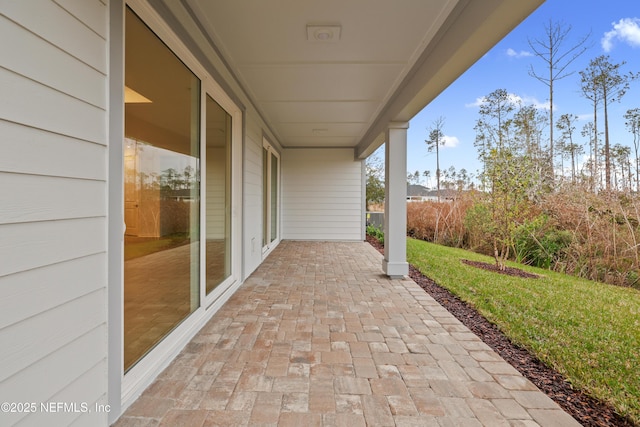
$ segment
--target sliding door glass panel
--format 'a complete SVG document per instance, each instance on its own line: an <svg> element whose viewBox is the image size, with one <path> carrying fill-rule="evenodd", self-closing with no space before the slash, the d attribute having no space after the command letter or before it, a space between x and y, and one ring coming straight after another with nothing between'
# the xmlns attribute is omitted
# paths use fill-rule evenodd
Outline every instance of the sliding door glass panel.
<svg viewBox="0 0 640 427"><path fill-rule="evenodd" d="M124 328L124 367L127 371L165 337L191 313L199 307L199 223L200 201L199 178L200 81L131 10L127 8L126 17L125 68L125 139L124 143L125 195Z"/></svg>
<svg viewBox="0 0 640 427"><path fill-rule="evenodd" d="M279 234L278 223L279 225L278 208L279 186L279 158L274 152L272 147L265 142L263 146L263 251L269 250L273 247L272 243L278 239Z"/></svg>
<svg viewBox="0 0 640 427"><path fill-rule="evenodd" d="M270 204L269 199L269 171L269 153L267 149L263 147L263 243L262 241L263 247L267 246L269 242L269 219L270 215L269 208Z"/></svg>
<svg viewBox="0 0 640 427"><path fill-rule="evenodd" d="M278 197L278 158L271 152L270 186L271 184L270 193L271 197L270 198L270 242L273 242L278 236Z"/></svg>
<svg viewBox="0 0 640 427"><path fill-rule="evenodd" d="M231 275L231 116L207 94L206 101L206 241L206 289L207 295L227 278Z"/></svg>

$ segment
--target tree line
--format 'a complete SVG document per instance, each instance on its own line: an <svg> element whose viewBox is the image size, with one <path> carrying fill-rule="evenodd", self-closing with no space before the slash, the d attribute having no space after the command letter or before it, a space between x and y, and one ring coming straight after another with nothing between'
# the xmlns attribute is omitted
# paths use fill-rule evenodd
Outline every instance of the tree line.
<svg viewBox="0 0 640 427"><path fill-rule="evenodd" d="M499 268L504 268L506 259L514 259L599 280L637 285L640 273L640 108L628 108L624 114L625 129L630 133L633 146L618 144L619 137L610 133L611 106L624 98L640 73L625 70L625 62L614 62L609 55L600 55L590 60L583 70L572 69L575 60L588 50L590 34L586 35L573 44L569 44L570 26L550 21L540 39L529 39L529 46L543 67L530 66L529 75L548 87L549 103L546 111L523 103L519 97L503 88L496 89L483 97L474 127L475 142L481 167L475 174L453 168L440 169L439 150L444 145L445 120L442 116L433 121L425 139L426 149L436 155L436 170L432 177L431 171L408 173L408 183L434 182L438 192L443 188L465 190L465 200L457 206L412 207L412 209L432 209L433 214L419 213L420 224L416 225L409 219L409 233L430 240L437 236L440 243L466 247L493 255ZM578 73L579 94L591 105L591 119L581 126L577 114L566 113L556 117L554 113L555 92L558 81Z"/></svg>

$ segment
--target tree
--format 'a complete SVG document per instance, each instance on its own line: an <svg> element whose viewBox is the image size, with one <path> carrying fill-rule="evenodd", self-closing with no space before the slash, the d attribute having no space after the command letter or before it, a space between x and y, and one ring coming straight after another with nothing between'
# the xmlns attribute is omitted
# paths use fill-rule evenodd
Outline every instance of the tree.
<svg viewBox="0 0 640 427"><path fill-rule="evenodd" d="M512 147L506 147L501 150L493 149L488 153L487 172L491 185L488 202L488 211L490 215L490 221L485 224L486 230L492 242L494 258L499 269L504 270L506 266L506 261L514 247L514 241L515 233L521 222L527 218L531 204L530 200L532 196L531 192L535 184L539 179L529 157L520 155Z"/></svg>
<svg viewBox="0 0 640 427"><path fill-rule="evenodd" d="M614 177L613 181L616 190L622 189L622 190L631 188L630 177L630 165L629 158L631 151L630 147L619 144L614 144L611 148L611 156L612 160ZM620 178L618 178L618 171L620 171ZM627 176L625 176L625 171L628 171ZM618 186L620 183L620 189Z"/></svg>
<svg viewBox="0 0 640 427"><path fill-rule="evenodd" d="M451 165L453 166L450 166L446 172L447 172L447 179L446 188L448 189L452 189L455 185L457 181L457 172L455 166Z"/></svg>
<svg viewBox="0 0 640 427"><path fill-rule="evenodd" d="M591 60L583 75L587 77L590 90L593 94L597 94L602 101L604 117L604 130L605 144L604 148L605 164L605 187L608 192L611 188L611 160L608 116L608 106L613 102L620 101L628 89L630 81L637 79L639 75L634 73L620 74L620 67L627 63L624 61L617 64L611 63L608 55L602 55Z"/></svg>
<svg viewBox="0 0 640 427"><path fill-rule="evenodd" d="M584 125L581 131L581 135L586 138L588 138L589 146L589 160L588 162L590 178L589 177L591 191L596 192L596 180L597 168L596 164L597 158L597 130L594 122L589 122Z"/></svg>
<svg viewBox="0 0 640 427"><path fill-rule="evenodd" d="M438 201L440 201L440 183L441 171L439 165L439 147L445 143L443 129L445 119L443 117L439 117L439 118L435 120L429 130L429 139L425 140L427 147L428 152L436 152L436 172L437 194Z"/></svg>
<svg viewBox="0 0 640 427"><path fill-rule="evenodd" d="M564 146L566 152L571 160L571 171L572 183L575 184L576 182L577 170L577 160L578 156L584 153L584 149L581 145L572 142Z"/></svg>
<svg viewBox="0 0 640 427"><path fill-rule="evenodd" d="M425 187L429 188L429 181L431 172L429 170L425 170L423 173L423 175L425 179Z"/></svg>
<svg viewBox="0 0 640 427"><path fill-rule="evenodd" d="M480 107L479 113L481 117L477 126L481 126L484 130L483 135L486 140L486 148L496 147L500 151L507 142L509 131L511 113L515 110L517 103L511 95L504 89L498 89L485 96Z"/></svg>
<svg viewBox="0 0 640 427"><path fill-rule="evenodd" d="M566 153L570 155L572 167L572 183L575 183L575 156L579 146L573 142L573 134L575 130L575 123L578 119L578 116L571 114L562 114L555 126L561 133L560 139L558 141L562 154ZM564 155L561 157L564 158ZM564 169L563 174L564 176Z"/></svg>
<svg viewBox="0 0 640 427"><path fill-rule="evenodd" d="M501 152L505 145L509 145L509 129L512 123L512 114L517 106L517 100L504 89L498 89L484 97L479 110L480 117L476 122L475 128L476 134L475 146L478 150L478 156L483 162L483 171L481 174L481 184L484 189L490 185L490 178L487 173L489 166L489 158L493 150Z"/></svg>
<svg viewBox="0 0 640 427"><path fill-rule="evenodd" d="M640 146L640 108L636 108L634 109L630 109L625 113L624 118L626 119L625 124L628 130L632 133L633 137L635 160L636 186L636 192L640 191L640 158L639 154Z"/></svg>
<svg viewBox="0 0 640 427"><path fill-rule="evenodd" d="M375 155L368 157L365 163L366 175L366 209L369 210L369 205L381 203L385 200L384 166L383 161Z"/></svg>
<svg viewBox="0 0 640 427"><path fill-rule="evenodd" d="M420 182L420 172L417 170L416 170L413 175L413 180L417 186Z"/></svg>
<svg viewBox="0 0 640 427"><path fill-rule="evenodd" d="M512 123L515 129L515 135L521 139L520 144L522 144L525 152L533 158L537 158L541 155L540 138L541 128L545 119L533 105L519 107L521 108L514 114Z"/></svg>
<svg viewBox="0 0 640 427"><path fill-rule="evenodd" d="M191 166L190 165L185 167L183 171L184 181L184 185L186 189L191 189L196 187L197 179L196 172L195 174L195 169Z"/></svg>
<svg viewBox="0 0 640 427"><path fill-rule="evenodd" d="M568 66L587 50L589 46L585 45L590 36L590 33L583 37L575 44L571 46L567 46L567 39L572 27L559 22L552 22L550 18L548 25L545 25L545 33L543 38L530 40L527 41L535 56L543 60L546 73L538 73L531 64L528 74L549 87L549 137L550 141L549 148L551 175L553 178L554 144L553 124L554 122L554 109L553 105L554 101L554 86L555 82L571 75L575 72L567 70Z"/></svg>
<svg viewBox="0 0 640 427"><path fill-rule="evenodd" d="M407 176L407 180L409 184L419 185L420 174L417 170L413 173L408 173Z"/></svg>
<svg viewBox="0 0 640 427"><path fill-rule="evenodd" d="M175 168L169 168L162 171L160 177L161 186L161 190L165 192L172 190L176 190L179 189L180 177L181 173L180 175Z"/></svg>
<svg viewBox="0 0 640 427"><path fill-rule="evenodd" d="M547 178L553 172L548 166L547 158L541 147L542 129L546 121L546 119L536 107L532 105L522 106L515 112L512 118L507 121L509 125L513 128L513 135L515 139L512 142L517 148L520 153L527 156L532 162L532 166L538 170L541 177ZM540 186L549 180L541 180Z"/></svg>
<svg viewBox="0 0 640 427"><path fill-rule="evenodd" d="M505 267L505 262L513 248L514 234L520 222L527 217L531 202L537 195L540 178L540 168L535 166L532 157L533 147L538 144L538 126L536 118L535 109L523 108L514 113L519 104L518 99L503 89L498 89L485 97L479 111L480 117L476 123L476 142L481 141L482 147L480 155L484 162L483 183L487 190L486 197L473 208L484 213L477 218L486 218L482 222L477 224L491 243L496 264L502 271Z"/></svg>
<svg viewBox="0 0 640 427"><path fill-rule="evenodd" d="M470 186L470 182L471 178L468 172L465 168L461 168L459 172L458 173L458 178L456 182L457 183L458 191L461 191Z"/></svg>

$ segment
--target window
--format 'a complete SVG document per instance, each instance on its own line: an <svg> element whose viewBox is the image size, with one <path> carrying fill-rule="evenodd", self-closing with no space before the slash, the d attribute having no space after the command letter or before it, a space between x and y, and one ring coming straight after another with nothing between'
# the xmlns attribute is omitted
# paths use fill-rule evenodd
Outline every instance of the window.
<svg viewBox="0 0 640 427"><path fill-rule="evenodd" d="M279 159L279 155L269 143L265 140L263 143L263 253L270 250L279 242Z"/></svg>

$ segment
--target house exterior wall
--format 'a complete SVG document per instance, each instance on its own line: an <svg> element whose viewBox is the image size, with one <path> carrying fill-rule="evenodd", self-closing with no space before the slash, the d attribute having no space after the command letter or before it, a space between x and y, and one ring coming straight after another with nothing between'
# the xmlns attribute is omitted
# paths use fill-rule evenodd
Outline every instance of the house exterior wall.
<svg viewBox="0 0 640 427"><path fill-rule="evenodd" d="M0 98L0 272L0 402L61 402L102 406L120 397L121 347L113 345L121 336L110 332L121 329L121 293L110 292L121 285L121 263L111 266L109 249L122 244L121 202L117 192L108 196L109 176L123 169L112 164L121 158L121 146L109 150L109 141L118 141L109 106L109 65L110 31L109 2L98 0L35 0L3 2L0 19L0 38L13 43L0 43L0 86L4 89ZM179 2L171 2L172 29L243 111L241 145L242 189L231 196L241 200L241 282L262 263L263 197L262 147L265 137L281 155L282 195L281 213L282 237L294 239L360 240L362 222L362 162L353 160L353 149L308 149L284 150L215 50L191 27L192 34L185 33L189 18ZM124 408L113 406L117 414L95 411L64 411L54 414L44 412L0 414L0 425L108 425ZM220 215L211 215L210 222L220 221ZM118 1L111 8L116 11L123 5ZM36 1L39 13L33 13Z"/></svg>
<svg viewBox="0 0 640 427"><path fill-rule="evenodd" d="M262 139L265 127L257 114L247 111L245 118L246 123L244 136L243 203L244 208L243 229L243 279L247 278L261 263L263 259L262 253L263 219L263 182L262 159Z"/></svg>
<svg viewBox="0 0 640 427"><path fill-rule="evenodd" d="M362 240L363 220L362 204L363 196L362 161L354 160L353 149L285 149L282 153L282 233L283 239L302 240Z"/></svg>
<svg viewBox="0 0 640 427"><path fill-rule="evenodd" d="M106 217L107 141L108 7L101 1L40 0L3 2L0 20L0 86L3 92L0 101L0 258L0 402L32 402L37 404L36 412L0 413L0 425L106 425L107 412L64 411L53 414L43 410L40 403L61 402L93 405L106 403L107 384Z"/></svg>

